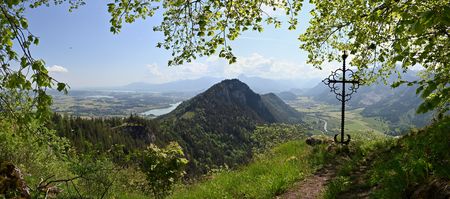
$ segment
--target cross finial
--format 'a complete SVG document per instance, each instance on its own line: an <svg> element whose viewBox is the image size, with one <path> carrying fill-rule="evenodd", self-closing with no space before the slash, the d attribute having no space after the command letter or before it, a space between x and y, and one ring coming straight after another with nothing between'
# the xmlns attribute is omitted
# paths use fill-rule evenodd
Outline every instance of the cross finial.
<svg viewBox="0 0 450 199"><path fill-rule="evenodd" d="M342 59L343 57L344 61L348 56L347 51L343 51Z"/></svg>

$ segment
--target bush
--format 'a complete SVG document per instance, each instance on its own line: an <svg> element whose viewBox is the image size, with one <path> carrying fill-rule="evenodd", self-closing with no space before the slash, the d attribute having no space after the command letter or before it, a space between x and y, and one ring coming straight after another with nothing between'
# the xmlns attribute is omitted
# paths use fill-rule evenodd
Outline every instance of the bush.
<svg viewBox="0 0 450 199"><path fill-rule="evenodd" d="M141 167L143 171L146 175L151 191L156 198L163 198L169 194L174 184L180 180L185 174L185 168L188 162L184 157L184 153L178 143L174 142L170 142L166 147L160 148L151 143L143 153L143 161Z"/></svg>

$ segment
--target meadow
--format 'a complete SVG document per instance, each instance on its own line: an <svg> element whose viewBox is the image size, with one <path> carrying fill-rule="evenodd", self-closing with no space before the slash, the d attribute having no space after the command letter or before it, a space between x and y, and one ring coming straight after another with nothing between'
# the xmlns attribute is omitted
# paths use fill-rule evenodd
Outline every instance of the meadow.
<svg viewBox="0 0 450 199"><path fill-rule="evenodd" d="M303 120L311 126L311 131L316 134L321 133L325 135L333 136L340 132L341 124L341 113L340 106L326 104L315 101L308 97L298 97L297 100L289 101L288 104L300 112L304 114ZM389 131L389 124L378 117L365 117L361 115L363 108L356 109L347 109L345 115L345 131L352 135L352 137L361 140L373 140L385 137L385 133ZM324 125L325 120L327 123L327 131L324 130Z"/></svg>

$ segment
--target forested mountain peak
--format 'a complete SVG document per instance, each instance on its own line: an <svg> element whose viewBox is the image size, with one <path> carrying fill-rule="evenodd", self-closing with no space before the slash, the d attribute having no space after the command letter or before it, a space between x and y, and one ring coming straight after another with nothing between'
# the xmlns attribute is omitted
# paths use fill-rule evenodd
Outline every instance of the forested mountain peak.
<svg viewBox="0 0 450 199"><path fill-rule="evenodd" d="M200 95L199 94L199 98L207 98L218 99L225 103L236 103L242 105L255 106L261 99L261 97L250 89L246 84L237 79L228 79L214 85L209 89L205 92Z"/></svg>
<svg viewBox="0 0 450 199"><path fill-rule="evenodd" d="M274 95L260 95L254 92L244 83L236 79L224 80L214 85L202 93L181 104L173 111L166 115L161 116L158 120L170 128L170 133L180 138L180 143L183 148L189 150L187 157L191 162L189 165L189 171L203 173L207 171L204 165L217 166L224 165L233 166L241 164L250 160L252 155L251 148L255 144L251 137L253 132L258 124L263 124L281 122L292 122L300 120L300 114L294 109L285 104L281 99Z"/></svg>
<svg viewBox="0 0 450 199"><path fill-rule="evenodd" d="M249 86L237 79L226 79L214 85L206 91L183 103L176 110L161 118L167 118L173 116L180 118L190 118L186 115L192 115L192 113L203 113L211 117L232 116L230 115L243 116L253 122L260 123L288 122L299 121L300 114L292 108L287 105L276 96L267 94L262 96L254 92Z"/></svg>

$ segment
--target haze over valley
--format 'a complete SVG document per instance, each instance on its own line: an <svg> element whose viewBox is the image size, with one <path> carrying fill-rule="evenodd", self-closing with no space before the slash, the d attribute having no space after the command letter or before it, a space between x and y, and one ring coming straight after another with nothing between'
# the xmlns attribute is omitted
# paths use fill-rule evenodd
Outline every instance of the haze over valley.
<svg viewBox="0 0 450 199"><path fill-rule="evenodd" d="M59 113L87 117L126 117L133 113L144 117L152 118L169 113L182 103L203 92L222 80L218 78L205 77L191 80L182 80L161 84L134 83L119 87L89 88L82 90L71 90L67 96L54 91L54 101L53 110ZM348 108L357 112L360 121L366 118L376 118L380 126L376 131L391 135L397 135L413 127L421 127L426 125L431 117L431 113L420 115L415 114L416 107L423 101L411 92L414 88L403 86L394 90L390 86L379 83L371 85L363 85L348 104ZM296 110L305 113L314 119L314 123L329 122L328 128L337 131L338 126L337 121L339 105L333 94L329 92L329 88L319 81L300 84L287 80L277 80L241 75L238 79L249 86L254 91L261 94L273 93ZM335 118L326 115L336 110ZM415 73L410 71L408 78L413 79ZM318 124L316 130L325 131Z"/></svg>

